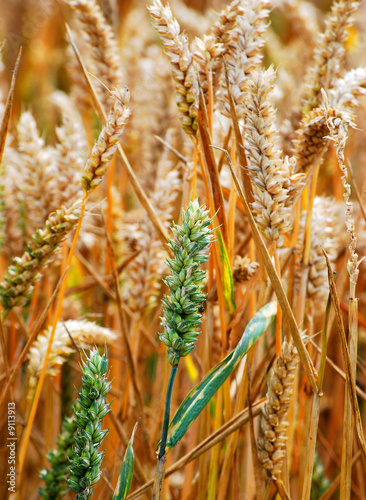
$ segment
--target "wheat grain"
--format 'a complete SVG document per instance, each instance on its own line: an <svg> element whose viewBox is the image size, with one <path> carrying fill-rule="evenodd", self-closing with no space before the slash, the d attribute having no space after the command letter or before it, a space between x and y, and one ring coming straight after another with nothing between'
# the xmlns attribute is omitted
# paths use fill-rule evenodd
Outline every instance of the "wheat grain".
<svg viewBox="0 0 366 500"><path fill-rule="evenodd" d="M111 28L106 21L97 3L93 0L64 0L64 2L72 7L82 28L82 36L89 50L87 53L92 62L91 71L95 72L96 76L110 89L122 84L124 77L121 65L117 43L115 37ZM97 83L97 87L101 95L103 102L106 107L108 100L108 95L104 87Z"/></svg>
<svg viewBox="0 0 366 500"><path fill-rule="evenodd" d="M305 85L306 91L303 108L305 113L317 107L322 103L322 99L320 91L323 87L326 91L334 85L336 79L340 77L343 69L343 64L346 52L345 43L348 35L347 30L352 25L352 15L360 4L359 0L354 1L350 0L340 0L332 5L331 12L326 20L324 32L319 35L316 45L314 60L309 69Z"/></svg>

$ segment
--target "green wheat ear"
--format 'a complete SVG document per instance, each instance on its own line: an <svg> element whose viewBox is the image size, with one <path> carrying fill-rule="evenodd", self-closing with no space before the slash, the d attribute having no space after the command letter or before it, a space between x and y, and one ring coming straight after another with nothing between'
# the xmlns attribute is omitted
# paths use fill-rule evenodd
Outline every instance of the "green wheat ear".
<svg viewBox="0 0 366 500"><path fill-rule="evenodd" d="M167 263L172 273L164 281L169 288L170 296L164 296L162 303L163 315L161 325L165 331L159 334L160 339L168 348L168 360L172 366L177 366L180 358L189 354L193 349L199 333L196 329L201 322L202 314L202 304L205 300L206 296L202 291L204 287L203 281L207 273L198 267L208 260L209 255L208 251L212 238L212 231L209 227L213 219L209 217L209 211L204 206L200 207L197 199L189 204L186 211L183 210L183 221L181 226L174 224L172 229L174 240L169 240L168 245L174 253L175 259L167 259Z"/></svg>
<svg viewBox="0 0 366 500"><path fill-rule="evenodd" d="M69 489L66 480L69 474L69 460L72 456L72 446L74 443L74 436L77 426L75 417L65 417L63 423L61 432L58 437L57 444L57 449L51 451L47 454L47 458L50 464L49 468L45 469L40 472L40 478L44 480L45 486L39 489L40 497L46 500L55 500L60 499L67 495Z"/></svg>
<svg viewBox="0 0 366 500"><path fill-rule="evenodd" d="M104 453L98 451L101 443L107 434L109 430L101 430L102 420L109 411L110 404L106 404L106 396L111 387L111 382L108 382L108 360L105 353L101 356L97 349L92 349L90 355L82 364L83 375L82 380L82 388L77 401L74 407L77 429L74 439L75 443L72 457L69 461L70 465L70 478L68 482L70 487L77 495L76 500L90 500L93 494L93 485L99 480L101 473L100 469Z"/></svg>

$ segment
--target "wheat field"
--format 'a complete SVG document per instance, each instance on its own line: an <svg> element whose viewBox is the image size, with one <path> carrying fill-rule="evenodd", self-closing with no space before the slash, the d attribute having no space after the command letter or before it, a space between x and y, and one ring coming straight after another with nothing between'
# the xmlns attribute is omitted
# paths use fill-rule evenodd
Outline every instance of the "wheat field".
<svg viewBox="0 0 366 500"><path fill-rule="evenodd" d="M273 500L366 499L366 290L365 269L366 229L366 4L358 0L101 0L2 0L0 22L0 444L1 498L14 500L65 499Z"/></svg>

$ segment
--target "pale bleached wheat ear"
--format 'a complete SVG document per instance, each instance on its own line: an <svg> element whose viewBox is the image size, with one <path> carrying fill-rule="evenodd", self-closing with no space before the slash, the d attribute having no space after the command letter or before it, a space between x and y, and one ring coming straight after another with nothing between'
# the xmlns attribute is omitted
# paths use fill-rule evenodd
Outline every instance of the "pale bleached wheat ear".
<svg viewBox="0 0 366 500"><path fill-rule="evenodd" d="M145 313L149 312L157 306L161 290L161 282L167 271L165 261L168 256L166 249L162 247L161 242L155 230L151 229L151 222L144 213L143 219L138 222L138 247L140 251L139 255L132 261L126 270L125 274L127 278L125 285L126 293L126 300L131 309L135 312L139 311ZM152 196L154 202L158 213L167 231L174 217L174 210L181 187L181 182L177 171L171 164L170 167L163 175L162 168L158 169L157 181L155 191Z"/></svg>
<svg viewBox="0 0 366 500"><path fill-rule="evenodd" d="M284 14L289 23L291 23L291 30L297 33L301 36L301 41L305 40L305 41L313 46L314 44L320 29L318 19L319 11L317 7L308 1L302 0L274 0L274 7L279 8Z"/></svg>
<svg viewBox="0 0 366 500"><path fill-rule="evenodd" d="M296 348L285 340L283 344L283 349L282 356L276 359L272 368L267 378L267 383L268 389L267 394L268 402L263 406L260 424L260 430L257 442L258 456L260 462L267 471L271 478L278 478L281 472L283 464L283 459L286 453L286 443L287 439L286 432L289 424L287 420L287 413L291 402L294 386L295 372L299 362L299 358Z"/></svg>
<svg viewBox="0 0 366 500"><path fill-rule="evenodd" d="M65 4L69 5L75 13L77 20L81 23L82 29L80 34L89 49L86 55L92 62L92 66L90 69L109 89L119 85L124 81L124 77L120 61L118 45L111 27L106 21L100 8L95 0L64 0ZM97 83L97 88L101 94L104 105L107 107L108 97L104 87Z"/></svg>
<svg viewBox="0 0 366 500"><path fill-rule="evenodd" d="M128 88L116 87L111 93L111 97L113 101L113 108L110 112L105 125L102 130L98 139L85 166L85 170L82 176L82 185L86 194L95 189L101 182L106 171L117 149L118 144L125 125L130 115L131 111L128 105L130 98L130 94Z"/></svg>
<svg viewBox="0 0 366 500"><path fill-rule="evenodd" d="M81 176L82 171L87 155L88 148L85 130L82 121L81 117L76 110L74 102L64 92L58 91L51 95L51 100L57 107L61 113L62 119L62 125L56 128L58 159L58 173L48 180L48 187L57 206L68 205L77 199L82 197Z"/></svg>
<svg viewBox="0 0 366 500"><path fill-rule="evenodd" d="M55 375L59 366L63 364L69 355L75 352L75 348L72 342L72 338L78 347L83 348L88 346L110 344L117 338L116 333L109 329L98 326L95 322L85 321L69 320L57 324L51 352L48 361L46 373L49 375ZM27 357L28 364L27 371L29 378L29 387L34 390L42 369L44 360L48 345L52 327L50 327L39 334L32 346Z"/></svg>
<svg viewBox="0 0 366 500"><path fill-rule="evenodd" d="M342 78L336 80L332 88L327 92L330 105L338 108L343 111L350 112L359 105L359 97L366 94L366 66L348 71Z"/></svg>
<svg viewBox="0 0 366 500"><path fill-rule="evenodd" d="M24 231L21 222L21 209L19 188L18 184L19 180L19 165L21 165L20 157L19 153L13 145L13 140L8 142L5 146L2 164L5 168L4 177L4 198L5 232L5 242L2 251L4 256L9 257L21 254L24 249Z"/></svg>
<svg viewBox="0 0 366 500"><path fill-rule="evenodd" d="M0 302L5 310L5 314L9 313L13 307L24 305L28 300L34 284L42 277L41 272L50 262L56 251L60 249L60 245L67 237L76 226L79 220L81 211L81 203L77 202L68 208L63 207L50 215L46 221L43 229L37 230L33 236L31 241L28 245L27 251L21 256L13 259L13 264L8 267L4 280L0 285Z"/></svg>
<svg viewBox="0 0 366 500"><path fill-rule="evenodd" d="M218 21L213 26L209 35L214 45L220 47L221 55L212 54L212 60L210 63L212 74L212 82L214 95L217 92L220 79L221 71L223 67L223 62L222 57L226 55L229 50L229 46L228 42L229 38L229 33L235 26L238 17L244 15L243 0L233 0L229 5L220 12Z"/></svg>
<svg viewBox="0 0 366 500"><path fill-rule="evenodd" d="M173 16L169 6L163 6L160 0L154 0L149 9L153 25L160 35L165 53L171 63L173 80L175 85L177 97L176 101L180 113L179 117L184 131L190 135L195 135L197 130L197 85L196 81L197 77L187 37L184 33L180 33L180 27L178 22Z"/></svg>
<svg viewBox="0 0 366 500"><path fill-rule="evenodd" d="M46 170L54 160L46 149L44 140L40 135L36 122L31 112L28 111L21 114L17 127L17 134L21 176L20 183L21 200L24 205L23 214L24 239L29 239L36 229L42 226L47 216L52 210L47 210Z"/></svg>
<svg viewBox="0 0 366 500"><path fill-rule="evenodd" d="M336 79L342 75L344 58L346 53L345 42L348 36L347 29L352 25L352 15L358 7L362 0L340 0L332 5L331 11L326 20L324 32L319 35L315 51L313 63L310 66L305 83L305 92L303 108L304 114L322 104L322 97L320 92L323 87L326 91L334 85Z"/></svg>
<svg viewBox="0 0 366 500"><path fill-rule="evenodd" d="M307 295L319 305L324 306L329 293L328 273L326 263L322 249L323 248L326 252L330 262L334 264L343 246L343 241L341 227L341 219L339 213L337 202L334 198L321 197L315 196L314 201L311 223L311 244L309 260L309 270L307 286ZM300 253L304 247L304 240L306 225L306 212L301 216L299 236L297 244L297 247ZM299 264L296 274L301 277L301 265ZM323 312L322 307L318 307L316 311Z"/></svg>
<svg viewBox="0 0 366 500"><path fill-rule="evenodd" d="M261 50L264 45L264 34L268 26L269 6L269 0L255 0L251 1L245 0L241 3L244 12L236 17L236 22L233 28L227 34L227 38L224 44L227 49L226 57L230 87L238 118L243 117L245 112L243 102L245 95L245 89L246 81L253 70L257 68L262 59ZM225 84L222 90L223 112L230 117L231 113Z"/></svg>
<svg viewBox="0 0 366 500"><path fill-rule="evenodd" d="M282 161L281 152L278 148L278 136L275 124L275 112L271 103L275 73L271 67L267 70L260 73L253 73L251 77L247 82L247 90L245 104L244 142L248 161L248 171L252 180L254 201L252 205L253 213L260 229L269 241L276 241L281 244L280 236L291 228L291 200L303 182L302 177L294 177L289 159ZM292 178L294 185L290 184Z"/></svg>

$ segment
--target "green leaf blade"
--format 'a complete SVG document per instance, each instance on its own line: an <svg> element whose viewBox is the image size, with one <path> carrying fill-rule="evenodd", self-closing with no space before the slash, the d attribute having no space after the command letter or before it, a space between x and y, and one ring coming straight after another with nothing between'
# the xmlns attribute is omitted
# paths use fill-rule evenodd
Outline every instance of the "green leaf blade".
<svg viewBox="0 0 366 500"><path fill-rule="evenodd" d="M113 500L125 500L127 496L131 486L133 476L134 468L134 461L133 442L135 433L137 426L137 422L133 430L131 438L126 449L123 462L121 467L118 481L113 496Z"/></svg>
<svg viewBox="0 0 366 500"><path fill-rule="evenodd" d="M277 310L277 302L274 301L269 303L257 312L248 324L236 348L223 360L217 365L209 371L202 381L191 390L178 409L171 422L166 449L167 451L171 450L184 435L189 427L198 416L214 395L227 379L256 341L274 321Z"/></svg>

